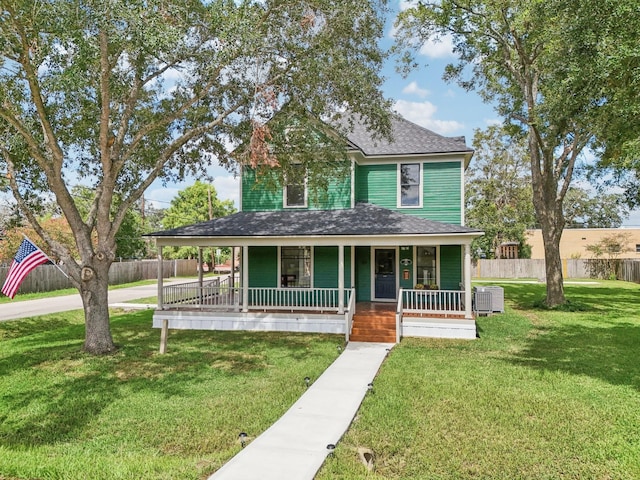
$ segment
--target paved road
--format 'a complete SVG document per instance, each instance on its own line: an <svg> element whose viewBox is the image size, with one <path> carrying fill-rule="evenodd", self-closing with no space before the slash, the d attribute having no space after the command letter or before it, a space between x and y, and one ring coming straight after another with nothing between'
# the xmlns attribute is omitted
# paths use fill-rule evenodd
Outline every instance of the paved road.
<svg viewBox="0 0 640 480"><path fill-rule="evenodd" d="M63 296L24 301L13 301L0 305L0 321L8 320L41 315L83 308L81 298L79 294L72 294ZM157 295L157 284L115 289L109 291L109 304L124 302L141 298L150 297ZM179 279L180 283L186 281L185 279Z"/></svg>

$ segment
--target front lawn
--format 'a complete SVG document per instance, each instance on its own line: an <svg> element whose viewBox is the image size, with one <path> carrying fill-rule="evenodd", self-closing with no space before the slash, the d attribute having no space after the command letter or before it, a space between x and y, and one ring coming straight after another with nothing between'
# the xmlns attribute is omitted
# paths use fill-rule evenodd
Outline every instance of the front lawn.
<svg viewBox="0 0 640 480"><path fill-rule="evenodd" d="M76 311L0 323L0 479L204 479L240 450L238 435L243 430L252 438L266 429L288 409L306 389L304 377L317 378L337 356L336 346L344 341L342 336L237 332L171 331L167 355L158 355L159 331L151 328L151 311L112 314L113 339L123 347L116 355L96 358L81 353L84 332L82 311Z"/></svg>
<svg viewBox="0 0 640 480"><path fill-rule="evenodd" d="M481 338L475 341L427 340L406 339L392 351L375 381L374 393L367 396L354 423L318 476L317 480L352 479L640 479L640 286L621 282L603 282L596 285L566 285L567 297L586 307L586 311L569 313L532 310L530 304L544 296L544 285L504 283L505 295L509 305L506 314L479 318ZM374 453L374 471L369 473L359 461L356 452L357 447L370 448Z"/></svg>

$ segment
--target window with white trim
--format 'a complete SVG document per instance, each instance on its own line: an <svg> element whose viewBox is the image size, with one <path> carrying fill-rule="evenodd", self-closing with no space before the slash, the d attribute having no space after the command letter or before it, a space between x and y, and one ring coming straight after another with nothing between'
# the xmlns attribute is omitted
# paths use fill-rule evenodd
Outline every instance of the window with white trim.
<svg viewBox="0 0 640 480"><path fill-rule="evenodd" d="M303 208L307 206L307 189L306 180L301 170L299 174L285 185L283 194L284 198L284 208ZM297 166L296 168L302 169L302 166Z"/></svg>
<svg viewBox="0 0 640 480"><path fill-rule="evenodd" d="M398 171L399 182L398 207L420 207L422 204L422 177L421 172L422 168L420 163L405 163L399 165L399 173Z"/></svg>
<svg viewBox="0 0 640 480"><path fill-rule="evenodd" d="M311 246L293 247L286 247L282 246L280 250L280 286L286 288L299 287L311 288Z"/></svg>

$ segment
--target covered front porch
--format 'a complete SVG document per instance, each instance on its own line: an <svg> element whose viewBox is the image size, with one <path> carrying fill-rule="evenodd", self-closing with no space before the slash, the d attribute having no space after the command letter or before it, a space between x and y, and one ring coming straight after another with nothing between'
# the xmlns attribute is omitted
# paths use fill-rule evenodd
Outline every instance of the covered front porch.
<svg viewBox="0 0 640 480"><path fill-rule="evenodd" d="M399 342L402 336L471 339L476 337L476 325L467 290L432 290L399 288L397 302L356 302L356 288L341 290L337 288L288 288L240 287L233 276L229 276L162 286L158 308L153 315L153 327L162 329L165 348L167 329L272 331L342 334L346 341L360 341Z"/></svg>
<svg viewBox="0 0 640 480"><path fill-rule="evenodd" d="M233 258L239 256L240 270L223 277L200 279L185 284L164 286L160 274L158 286L158 309L154 315L154 326L166 330L173 328L202 329L310 332L342 334L347 342L366 331L383 330L379 323L384 322L387 338L393 322L393 341L398 342L402 336L426 336L456 338L475 338L476 332L472 309L470 244L479 232L462 226L439 223L370 205L359 205L352 209L334 211L244 212L200 224L154 234L161 260L164 246L196 246L200 249L230 246ZM367 314L365 305L379 305L377 315Z"/></svg>

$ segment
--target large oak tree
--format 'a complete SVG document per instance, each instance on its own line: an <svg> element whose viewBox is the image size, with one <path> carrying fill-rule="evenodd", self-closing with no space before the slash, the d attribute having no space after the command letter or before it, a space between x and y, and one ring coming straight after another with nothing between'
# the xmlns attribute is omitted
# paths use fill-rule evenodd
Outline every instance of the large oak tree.
<svg viewBox="0 0 640 480"><path fill-rule="evenodd" d="M545 247L547 291L545 303L552 307L565 303L559 243L564 226L563 203L583 150L594 142L599 131L597 121L605 112L614 113L606 107L612 98L622 70L607 85L608 71L597 71L598 66L624 65L625 52L616 48L615 44L601 46L597 35L600 28L611 28L611 22L602 25L589 9L595 2L588 0L436 0L419 2L400 15L400 44L413 46L426 40L451 36L458 62L447 67L445 78L458 81L464 88L477 90L486 101L495 102L499 113L511 124L518 127L526 134L536 219L541 228ZM602 16L606 9L620 15L633 4L628 1L616 2L607 0L596 11ZM618 55L610 63L597 61L604 53ZM609 29L606 39L613 40Z"/></svg>
<svg viewBox="0 0 640 480"><path fill-rule="evenodd" d="M6 169L16 202L55 256L63 261L84 302L86 328L84 350L100 355L116 349L110 331L108 307L108 270L114 259L117 233L128 211L157 178L168 183L188 175L205 176L208 165L219 162L233 167L227 152L233 145L250 145L244 160L258 167L281 165L303 162L310 179L331 177L320 168L330 168L331 162L314 162L309 150L315 147L318 158L328 158L336 152L328 137L317 147L316 136L286 135L287 119L296 118L296 132L305 132L309 123L332 117L347 109L381 132L388 126L388 103L381 97L379 72L384 58L377 41L383 32L384 0L262 0L106 0L0 0L0 161ZM79 253L76 258L39 223L33 209L43 194L53 195L70 226ZM90 210L83 215L70 191L79 182L94 189ZM265 123L280 111L286 111L277 122ZM280 146L270 151L268 144Z"/></svg>

